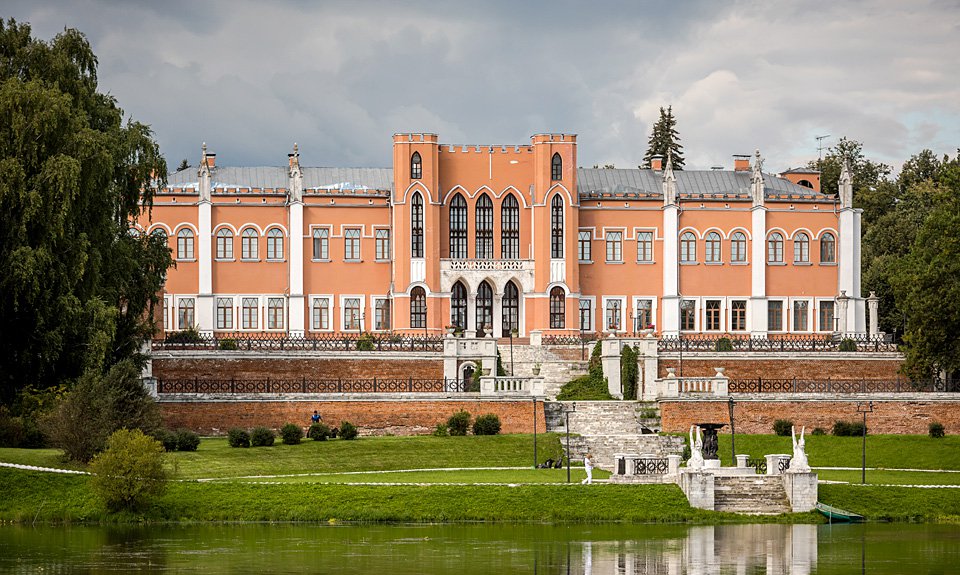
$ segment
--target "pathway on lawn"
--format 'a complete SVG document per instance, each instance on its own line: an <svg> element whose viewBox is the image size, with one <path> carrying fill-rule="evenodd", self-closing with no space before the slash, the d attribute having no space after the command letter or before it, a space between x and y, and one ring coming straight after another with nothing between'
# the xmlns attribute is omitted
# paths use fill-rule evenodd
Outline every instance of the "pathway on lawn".
<svg viewBox="0 0 960 575"><path fill-rule="evenodd" d="M35 466L12 463L0 462L0 467L5 467L19 469L52 473L72 474L91 475L89 472L83 471L66 469Z"/></svg>
<svg viewBox="0 0 960 575"><path fill-rule="evenodd" d="M246 479L272 479L302 477L321 476L358 475L424 472L471 471L500 471L529 470L534 468L527 466L523 467L488 467L462 468L431 468L388 470L354 471L336 472L320 472L296 474L258 475L226 477L208 478L195 479L200 482ZM578 467L575 466L570 469Z"/></svg>

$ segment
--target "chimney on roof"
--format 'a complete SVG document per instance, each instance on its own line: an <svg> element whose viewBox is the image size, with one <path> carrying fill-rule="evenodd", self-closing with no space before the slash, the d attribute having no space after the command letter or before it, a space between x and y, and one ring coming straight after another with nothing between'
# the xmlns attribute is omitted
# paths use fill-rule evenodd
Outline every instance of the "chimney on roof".
<svg viewBox="0 0 960 575"><path fill-rule="evenodd" d="M748 171L751 169L750 162L750 155L738 154L733 155L734 159L734 171Z"/></svg>
<svg viewBox="0 0 960 575"><path fill-rule="evenodd" d="M662 171L663 167L663 156L658 154L651 157L651 169L655 171Z"/></svg>
<svg viewBox="0 0 960 575"><path fill-rule="evenodd" d="M216 158L216 153L204 153L204 160L207 166L211 169L215 168Z"/></svg>

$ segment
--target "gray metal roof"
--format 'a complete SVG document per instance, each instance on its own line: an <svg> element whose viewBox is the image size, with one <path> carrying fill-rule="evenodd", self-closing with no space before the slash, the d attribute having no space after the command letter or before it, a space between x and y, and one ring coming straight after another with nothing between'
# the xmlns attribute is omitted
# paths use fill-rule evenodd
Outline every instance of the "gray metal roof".
<svg viewBox="0 0 960 575"><path fill-rule="evenodd" d="M392 190L392 168L348 168L304 167L302 171L305 190L371 189L376 190ZM288 167L228 167L217 167L212 170L212 188L286 189L289 184ZM168 188L197 188L199 183L195 167L168 175Z"/></svg>
<svg viewBox="0 0 960 575"><path fill-rule="evenodd" d="M630 194L662 194L662 172L645 169L597 169L579 168L578 173L578 193L583 194L595 193ZM750 195L751 171L691 170L673 171L677 181L677 192L682 195L693 195L716 196L740 194ZM769 174L763 173L765 193L768 197L783 194L799 195L807 197L824 197L820 193Z"/></svg>

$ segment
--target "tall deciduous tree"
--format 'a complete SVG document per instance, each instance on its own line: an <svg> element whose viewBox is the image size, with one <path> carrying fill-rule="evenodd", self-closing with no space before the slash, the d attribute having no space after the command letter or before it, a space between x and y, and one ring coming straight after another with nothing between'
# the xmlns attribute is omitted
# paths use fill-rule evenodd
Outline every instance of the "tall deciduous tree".
<svg viewBox="0 0 960 575"><path fill-rule="evenodd" d="M129 233L128 223L151 205L154 186L164 182L167 167L148 126L127 119L113 97L97 91L97 60L85 36L76 30L67 30L48 42L32 38L30 25L0 20L0 154L0 294L0 402L8 402L24 385L43 387L72 379L87 371L104 371L118 361L135 355L142 341L152 332L150 309L158 302L158 293L172 260L164 239Z"/></svg>
<svg viewBox="0 0 960 575"><path fill-rule="evenodd" d="M680 138L676 128L676 120L672 112L672 105L666 108L660 107L660 116L653 128L648 143L648 148L643 160L643 168L650 169L652 158L657 155L663 156L665 162L669 153L674 170L682 170L684 166L683 147L680 143Z"/></svg>

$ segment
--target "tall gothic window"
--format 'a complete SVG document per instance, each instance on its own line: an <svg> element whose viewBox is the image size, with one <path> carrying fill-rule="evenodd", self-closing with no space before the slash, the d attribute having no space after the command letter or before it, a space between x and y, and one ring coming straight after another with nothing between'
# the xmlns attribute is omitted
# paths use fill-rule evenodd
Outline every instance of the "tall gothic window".
<svg viewBox="0 0 960 575"><path fill-rule="evenodd" d="M467 329L467 292L465 286L459 281L454 284L452 291L451 304L451 325L463 329Z"/></svg>
<svg viewBox="0 0 960 575"><path fill-rule="evenodd" d="M560 194L556 194L551 201L551 258L556 259L562 259L564 256L563 244L564 238L564 216L563 201Z"/></svg>
<svg viewBox="0 0 960 575"><path fill-rule="evenodd" d="M420 154L415 151L411 157L411 179L422 179L422 163Z"/></svg>
<svg viewBox="0 0 960 575"><path fill-rule="evenodd" d="M411 328L426 328L427 316L426 294L424 288L418 286L411 289L410 308L410 322Z"/></svg>
<svg viewBox="0 0 960 575"><path fill-rule="evenodd" d="M552 158L551 165L551 179L556 181L562 179L562 159L559 153L555 153Z"/></svg>
<svg viewBox="0 0 960 575"><path fill-rule="evenodd" d="M551 289L549 298L550 320L550 329L563 329L565 326L565 292L561 287L557 286Z"/></svg>
<svg viewBox="0 0 960 575"><path fill-rule="evenodd" d="M519 330L519 291L514 282L509 281L504 288L504 296L502 302L502 326L504 334L508 334L513 330Z"/></svg>
<svg viewBox="0 0 960 575"><path fill-rule="evenodd" d="M501 259L519 259L519 231L520 227L519 210L519 205L517 200L513 194L508 194L503 201L501 207Z"/></svg>
<svg viewBox="0 0 960 575"><path fill-rule="evenodd" d="M450 223L449 227L450 241L450 258L455 259L465 259L468 257L467 244L467 205L465 200L461 194L457 193L452 200L450 206Z"/></svg>
<svg viewBox="0 0 960 575"><path fill-rule="evenodd" d="M424 211L423 200L420 192L415 192L412 197L411 204L411 258L424 258Z"/></svg>
<svg viewBox="0 0 960 575"><path fill-rule="evenodd" d="M493 293L489 284L485 280L479 284L477 291L476 306L476 323L478 327L485 326L490 325L492 328L493 308Z"/></svg>
<svg viewBox="0 0 960 575"><path fill-rule="evenodd" d="M484 193L479 198L476 205L476 259L493 259L493 205L488 195Z"/></svg>

